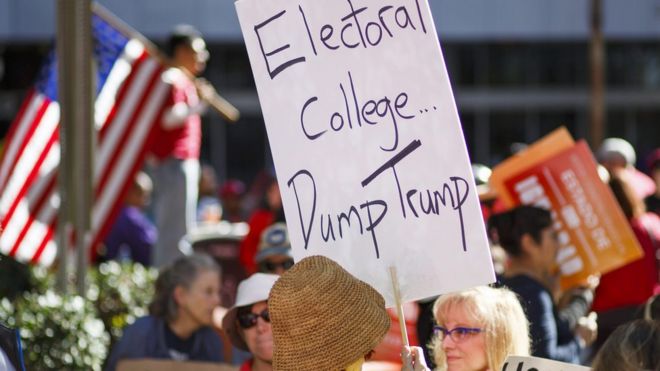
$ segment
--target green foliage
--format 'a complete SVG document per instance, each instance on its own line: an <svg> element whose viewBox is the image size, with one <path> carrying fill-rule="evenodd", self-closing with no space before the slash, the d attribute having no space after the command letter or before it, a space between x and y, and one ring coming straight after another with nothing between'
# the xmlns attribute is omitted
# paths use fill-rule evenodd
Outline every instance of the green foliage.
<svg viewBox="0 0 660 371"><path fill-rule="evenodd" d="M5 325L13 327L15 323L14 308L13 304L10 300L6 298L2 298L0 301L0 322Z"/></svg>
<svg viewBox="0 0 660 371"><path fill-rule="evenodd" d="M27 369L36 371L47 370L101 370L101 365L106 356L109 337L104 330L103 323L97 317L96 310L92 304L79 296L61 296L50 290L43 294L31 293L26 293L14 303L13 314L10 318L9 325L13 327L19 327L23 344L25 363Z"/></svg>
<svg viewBox="0 0 660 371"><path fill-rule="evenodd" d="M132 323L137 318L147 314L148 305L153 296L154 284L157 274L157 270L143 267L139 264L120 264L113 261L102 264L98 269L93 271L90 279L94 284L90 286L89 298L95 302L99 317L103 322L113 344L121 337L122 331L125 326Z"/></svg>
<svg viewBox="0 0 660 371"><path fill-rule="evenodd" d="M119 264L115 262L107 262L96 268L91 270L88 277L89 287L86 298L73 295L62 296L54 292L54 275L43 268L33 267L29 270L29 291L15 293L11 296L7 295L0 300L0 321L11 327L19 327L22 338L26 368L30 370L100 370L104 360L112 345L121 337L123 328L139 317L147 314L147 306L153 295L153 287L158 272L154 269L149 269L137 264Z"/></svg>

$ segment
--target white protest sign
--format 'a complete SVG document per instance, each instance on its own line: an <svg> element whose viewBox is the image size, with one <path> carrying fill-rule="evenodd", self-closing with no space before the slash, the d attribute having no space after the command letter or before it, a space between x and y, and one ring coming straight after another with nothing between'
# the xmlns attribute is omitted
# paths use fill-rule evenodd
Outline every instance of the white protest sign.
<svg viewBox="0 0 660 371"><path fill-rule="evenodd" d="M311 255L325 255L377 289L391 306L395 303L388 267L396 266L403 300L408 301L491 282L494 276L487 240L467 153L450 85L428 3L424 0L239 0L236 6L255 79L273 156L295 259Z"/></svg>
<svg viewBox="0 0 660 371"><path fill-rule="evenodd" d="M542 358L525 356L508 356L501 371L590 371L589 367L555 361Z"/></svg>

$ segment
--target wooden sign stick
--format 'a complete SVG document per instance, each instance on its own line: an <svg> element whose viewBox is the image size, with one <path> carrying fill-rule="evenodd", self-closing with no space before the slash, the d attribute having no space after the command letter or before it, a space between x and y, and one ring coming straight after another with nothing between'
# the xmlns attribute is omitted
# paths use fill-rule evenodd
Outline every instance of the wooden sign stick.
<svg viewBox="0 0 660 371"><path fill-rule="evenodd" d="M408 338L407 329L405 323L405 317L404 315L400 292L398 279L397 276L396 267L390 265L389 269L392 282L397 312L400 328L402 338L402 342L404 346L409 346L409 342Z"/></svg>

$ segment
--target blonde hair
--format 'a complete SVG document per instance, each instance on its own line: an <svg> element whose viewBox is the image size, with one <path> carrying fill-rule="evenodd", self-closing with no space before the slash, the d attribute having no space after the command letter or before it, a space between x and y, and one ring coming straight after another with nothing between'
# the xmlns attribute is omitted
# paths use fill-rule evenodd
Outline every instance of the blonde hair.
<svg viewBox="0 0 660 371"><path fill-rule="evenodd" d="M489 370L501 370L505 360L510 355L528 356L530 351L529 324L517 296L511 291L505 288L493 288L486 286L479 286L464 291L446 294L439 297L434 304L433 311L436 323L443 326L447 313L454 308L460 309L468 316L475 320L484 331L485 335L485 351L487 359ZM442 371L447 369L446 356L442 347L442 341L435 336L430 344L438 370Z"/></svg>

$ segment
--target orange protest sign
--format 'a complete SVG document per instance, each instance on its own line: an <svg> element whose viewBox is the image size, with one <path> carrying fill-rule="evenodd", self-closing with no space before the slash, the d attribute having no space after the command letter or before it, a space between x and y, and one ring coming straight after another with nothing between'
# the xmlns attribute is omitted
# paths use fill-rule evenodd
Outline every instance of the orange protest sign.
<svg viewBox="0 0 660 371"><path fill-rule="evenodd" d="M624 215L609 189L598 176L596 163L587 144L583 141L551 156L527 159L526 164L520 163L517 172L509 172L506 177L498 173L497 186L501 195L507 195L511 206L525 204L537 205L551 210L561 245L557 259L561 272L561 283L564 288L584 282L589 275L596 273L606 273L641 257L643 253ZM493 176L500 171L499 167L494 169ZM522 156L516 159L521 162Z"/></svg>
<svg viewBox="0 0 660 371"><path fill-rule="evenodd" d="M523 151L513 156L497 166L493 171L489 181L496 190L498 195L507 206L511 207L516 205L513 199L503 187L504 181L505 180L525 170L533 164L539 163L567 149L572 147L575 143L571 135L565 127L560 127L536 142Z"/></svg>

